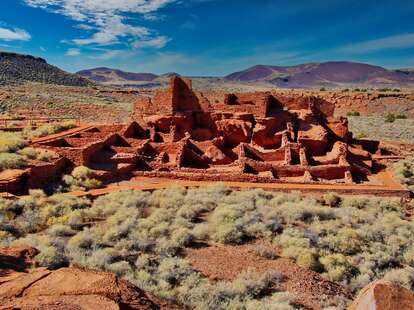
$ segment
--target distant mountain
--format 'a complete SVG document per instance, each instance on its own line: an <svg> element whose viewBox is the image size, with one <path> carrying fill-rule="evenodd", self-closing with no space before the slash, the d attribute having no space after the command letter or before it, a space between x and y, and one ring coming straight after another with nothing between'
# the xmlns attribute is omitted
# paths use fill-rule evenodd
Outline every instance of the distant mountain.
<svg viewBox="0 0 414 310"><path fill-rule="evenodd" d="M6 52L0 52L0 85L6 85L20 83L29 81L34 82L71 86L88 86L94 84L78 75L68 73L58 68L47 63L46 60L32 56Z"/></svg>
<svg viewBox="0 0 414 310"><path fill-rule="evenodd" d="M278 66L258 65L239 72L233 73L225 77L226 80L255 83L267 83L280 87L299 88L304 87L337 86L351 85L366 86L414 86L414 72L412 69L390 70L377 66L367 64L351 62L326 62L324 63L311 63L284 67Z"/></svg>
<svg viewBox="0 0 414 310"><path fill-rule="evenodd" d="M80 71L76 73L83 77L96 82L100 83L117 84L121 84L123 83L128 84L132 82L150 82L159 77L155 74L149 73L138 73L126 72L121 70L103 67L99 67L101 68L96 68Z"/></svg>

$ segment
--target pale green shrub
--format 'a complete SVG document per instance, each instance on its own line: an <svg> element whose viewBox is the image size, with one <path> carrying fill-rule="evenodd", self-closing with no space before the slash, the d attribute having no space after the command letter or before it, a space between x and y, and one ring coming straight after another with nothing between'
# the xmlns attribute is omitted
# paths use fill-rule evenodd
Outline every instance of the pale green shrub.
<svg viewBox="0 0 414 310"><path fill-rule="evenodd" d="M387 272L384 276L384 280L389 281L396 284L404 287L410 290L412 290L414 286L414 268L410 267L405 267L407 268L398 269L394 269Z"/></svg>
<svg viewBox="0 0 414 310"><path fill-rule="evenodd" d="M8 153L15 152L23 148L27 143L23 136L19 133L15 133L1 132L0 135L0 153L4 153L4 152Z"/></svg>
<svg viewBox="0 0 414 310"><path fill-rule="evenodd" d="M84 166L79 166L74 168L71 175L65 175L63 178L64 183L65 183L69 190L73 191L84 190L88 190L98 188L101 186L101 182L95 178L92 170Z"/></svg>
<svg viewBox="0 0 414 310"><path fill-rule="evenodd" d="M21 168L27 165L27 161L24 158L24 157L18 154L12 153L0 153L0 170Z"/></svg>
<svg viewBox="0 0 414 310"><path fill-rule="evenodd" d="M328 278L333 281L341 281L346 278L353 274L355 271L353 267L345 256L341 254L332 254L323 256L319 259L321 263L327 272Z"/></svg>
<svg viewBox="0 0 414 310"><path fill-rule="evenodd" d="M49 269L57 269L61 267L63 267L67 265L67 261L65 256L61 253L54 247L53 246L50 246L43 248L39 254L35 256L34 260L37 265L40 266L45 267Z"/></svg>

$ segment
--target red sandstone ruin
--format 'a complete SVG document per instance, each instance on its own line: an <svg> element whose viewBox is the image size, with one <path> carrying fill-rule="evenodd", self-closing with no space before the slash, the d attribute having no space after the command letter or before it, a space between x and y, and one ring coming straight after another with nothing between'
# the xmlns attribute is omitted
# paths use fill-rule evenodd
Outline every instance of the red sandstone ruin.
<svg viewBox="0 0 414 310"><path fill-rule="evenodd" d="M131 173L140 176L165 177L195 180L268 182L337 183L349 183L362 181L371 173L372 163L371 154L378 150L378 141L356 141L348 130L346 118L333 118L334 105L317 97L301 96L291 97L273 95L267 92L241 93L226 94L217 92L204 93L193 91L191 81L174 76L169 89L157 91L154 95L140 98L135 104L131 122L127 125L99 126L65 137L46 140L35 145L50 149L59 154L74 166L83 165L94 169L98 178L105 181Z"/></svg>

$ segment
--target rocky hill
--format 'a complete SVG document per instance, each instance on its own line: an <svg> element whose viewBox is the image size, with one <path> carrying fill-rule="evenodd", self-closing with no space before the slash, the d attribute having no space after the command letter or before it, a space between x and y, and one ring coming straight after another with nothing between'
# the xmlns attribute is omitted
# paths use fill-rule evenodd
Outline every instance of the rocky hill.
<svg viewBox="0 0 414 310"><path fill-rule="evenodd" d="M104 67L99 67L101 68L97 68L79 71L77 74L84 77L96 82L101 83L105 83L109 82L114 83L121 82L126 83L130 82L143 81L147 82L155 80L158 76L154 74L150 73L138 73L126 72L121 70L108 68Z"/></svg>
<svg viewBox="0 0 414 310"><path fill-rule="evenodd" d="M377 66L367 64L350 62L326 62L324 63L311 63L284 67L278 66L258 65L247 69L243 71L233 73L225 77L227 80L253 83L268 83L279 87L296 88L300 88L328 86L345 86L349 85L364 86L382 86L387 87L414 86L414 71L406 69L396 70L390 70Z"/></svg>
<svg viewBox="0 0 414 310"><path fill-rule="evenodd" d="M58 68L47 63L46 60L29 55L25 55L5 52L0 52L0 85L6 85L20 83L29 81L34 82L71 86L88 86L93 84L92 82L78 75L68 73Z"/></svg>
<svg viewBox="0 0 414 310"><path fill-rule="evenodd" d="M229 89L243 89L250 86L271 88L275 87L286 88L309 88L332 87L414 87L414 69L389 70L382 67L362 63L348 62L339 62L311 63L285 67L279 66L257 65L242 71L233 73L223 77L191 77L195 87L202 89L218 88ZM126 72L116 69L102 67L76 72L83 77L100 84L124 87L157 88L167 86L170 75L179 75L175 73L160 75L149 73L138 73Z"/></svg>

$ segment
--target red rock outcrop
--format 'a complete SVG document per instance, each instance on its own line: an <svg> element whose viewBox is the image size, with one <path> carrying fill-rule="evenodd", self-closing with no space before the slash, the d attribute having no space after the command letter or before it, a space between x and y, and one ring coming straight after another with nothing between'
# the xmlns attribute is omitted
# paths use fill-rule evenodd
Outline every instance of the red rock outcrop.
<svg viewBox="0 0 414 310"><path fill-rule="evenodd" d="M348 310L414 310L414 293L407 289L383 280L379 280L374 282L363 288L354 301L349 307Z"/></svg>
<svg viewBox="0 0 414 310"><path fill-rule="evenodd" d="M34 248L21 247L19 248L0 248L0 266L2 270L0 274L0 309L70 309L85 310L106 309L110 310L131 309L143 310L150 309L173 309L173 308L151 297L141 290L135 287L128 282L117 278L114 274L74 268L62 268L53 272L43 268L29 269L31 259L37 252Z"/></svg>

